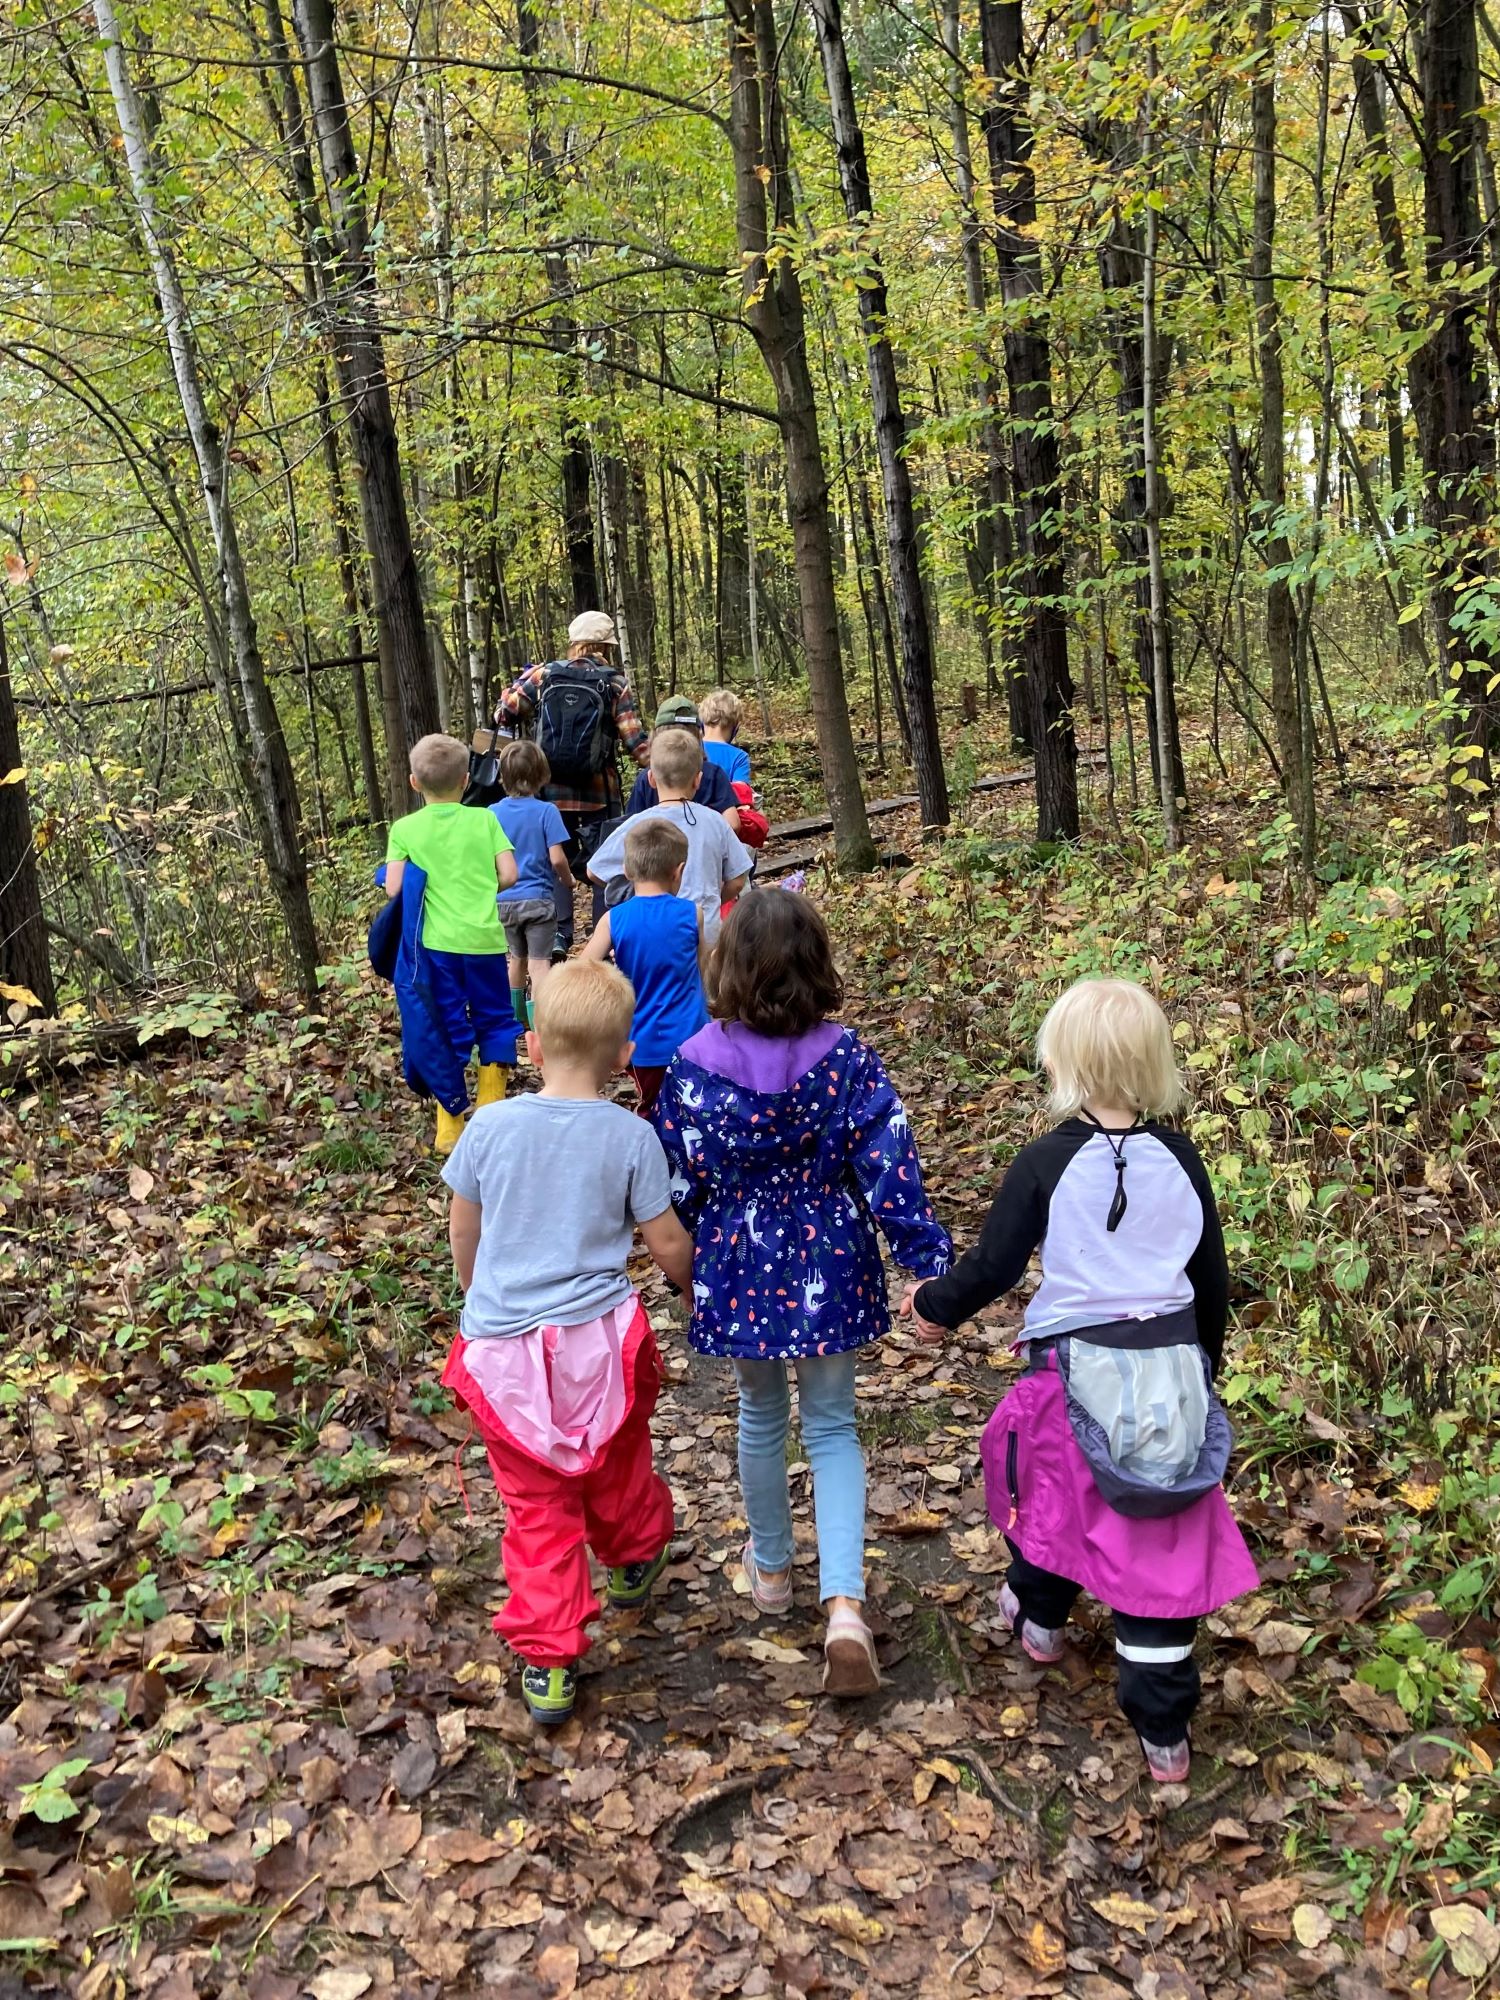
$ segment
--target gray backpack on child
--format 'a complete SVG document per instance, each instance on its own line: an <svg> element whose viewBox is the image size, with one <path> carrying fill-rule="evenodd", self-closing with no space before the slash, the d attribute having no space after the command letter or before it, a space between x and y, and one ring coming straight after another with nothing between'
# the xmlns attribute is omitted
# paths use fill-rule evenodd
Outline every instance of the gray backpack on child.
<svg viewBox="0 0 1500 2000"><path fill-rule="evenodd" d="M1150 1319L1117 1321L1075 1330L1048 1343L1055 1351L1071 1428L1101 1496L1117 1512L1129 1518L1159 1518L1181 1511L1222 1482L1234 1440L1227 1416L1213 1389L1208 1357L1198 1341L1192 1308Z"/></svg>

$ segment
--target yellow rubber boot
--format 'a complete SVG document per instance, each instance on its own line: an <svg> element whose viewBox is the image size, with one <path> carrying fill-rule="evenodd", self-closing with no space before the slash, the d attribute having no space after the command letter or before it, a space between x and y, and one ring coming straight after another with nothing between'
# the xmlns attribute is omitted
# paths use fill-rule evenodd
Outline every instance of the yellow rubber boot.
<svg viewBox="0 0 1500 2000"><path fill-rule="evenodd" d="M480 1064L478 1076L478 1087L476 1099L476 1108L503 1101L506 1097L507 1083L505 1067L499 1063Z"/></svg>
<svg viewBox="0 0 1500 2000"><path fill-rule="evenodd" d="M452 1152L464 1130L465 1118L463 1113L453 1114L439 1106L437 1110L437 1119L434 1151L441 1156Z"/></svg>

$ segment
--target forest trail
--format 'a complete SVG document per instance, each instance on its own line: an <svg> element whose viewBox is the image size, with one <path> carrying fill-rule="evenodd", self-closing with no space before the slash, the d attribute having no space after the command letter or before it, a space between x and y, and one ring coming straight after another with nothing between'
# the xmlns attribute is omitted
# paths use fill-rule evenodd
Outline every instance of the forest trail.
<svg viewBox="0 0 1500 2000"><path fill-rule="evenodd" d="M568 1996L1068 1994L1070 2000L1178 2000L1323 1989L1349 2000L1409 1977L1410 1920L1388 1903L1364 1950L1330 1939L1341 1877L1335 1860L1288 1860L1289 1831L1310 1795L1334 1797L1342 1845L1376 1852L1405 1810L1383 1761L1401 1712L1370 1689L1343 1707L1312 1639L1358 1617L1379 1591L1355 1492L1295 1478L1280 1510L1240 1497L1256 1549L1285 1578L1297 1548L1324 1552L1324 1581L1291 1616L1270 1588L1235 1608L1204 1650L1206 1690L1190 1792L1153 1793L1114 1699L1110 1631L1086 1609L1061 1668L1036 1668L998 1630L993 1598L1002 1557L978 1481L978 1435L1004 1384L1010 1309L934 1351L895 1336L864 1367L859 1405L870 1456L870 1599L886 1683L877 1698L839 1707L822 1700L808 1480L798 1475L797 1609L783 1624L759 1618L735 1585L741 1539L727 1366L689 1356L675 1304L644 1280L671 1376L655 1429L679 1513L674 1558L645 1613L606 1615L584 1669L577 1717L552 1737L531 1728L489 1620L498 1602L498 1502L466 1422L434 1387L452 1330L443 1198L422 1109L394 1081L395 1011L365 970L351 971L321 1022L268 1011L154 1065L92 1069L58 1086L46 1135L0 1102L1 1135L22 1161L7 1220L53 1218L49 1269L19 1317L34 1370L9 1418L24 1447L0 1494L8 1547L44 1551L28 1618L0 1648L0 1790L24 1809L0 1840L0 1916L26 1991L290 2000L501 1991L534 2000ZM847 1010L872 1030L911 1106L941 1214L965 1237L992 1176L973 1141L1018 1137L1015 1111L971 1098L902 1048L879 1001ZM40 1363L51 1326L67 1328L65 1368ZM39 1489L53 1508L35 1540Z"/></svg>

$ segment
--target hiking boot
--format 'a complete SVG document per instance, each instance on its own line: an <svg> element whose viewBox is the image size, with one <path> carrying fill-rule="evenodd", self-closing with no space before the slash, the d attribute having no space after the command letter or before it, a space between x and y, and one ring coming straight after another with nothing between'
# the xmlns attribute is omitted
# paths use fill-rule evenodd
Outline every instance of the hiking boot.
<svg viewBox="0 0 1500 2000"><path fill-rule="evenodd" d="M476 1108L503 1101L506 1095L507 1083L506 1069L501 1063L482 1063L479 1069Z"/></svg>
<svg viewBox="0 0 1500 2000"><path fill-rule="evenodd" d="M542 1726L553 1727L568 1721L573 1713L576 1691L576 1675L573 1666L552 1667L524 1664L521 1679L521 1695L533 1719Z"/></svg>
<svg viewBox="0 0 1500 2000"><path fill-rule="evenodd" d="M569 957L570 946L559 944L554 946L550 958L550 965L555 966L565 963Z"/></svg>
<svg viewBox="0 0 1500 2000"><path fill-rule="evenodd" d="M452 1152L464 1130L465 1113L451 1113L439 1105L437 1112L436 1131L433 1150L441 1156Z"/></svg>
<svg viewBox="0 0 1500 2000"><path fill-rule="evenodd" d="M1021 1621L1019 1600L1007 1582L998 1593L998 1607L1002 1618L1020 1638L1023 1649L1032 1660L1041 1664L1055 1664L1063 1657L1065 1628L1045 1628L1029 1620Z"/></svg>
<svg viewBox="0 0 1500 2000"><path fill-rule="evenodd" d="M653 1585L668 1562L670 1547L664 1547L654 1559L613 1567L609 1570L607 1592L610 1603L618 1608L633 1608L643 1603L649 1595Z"/></svg>
<svg viewBox="0 0 1500 2000"><path fill-rule="evenodd" d="M1186 1737L1177 1743L1165 1746L1155 1745L1141 1738L1141 1747L1152 1781L1158 1784L1185 1784L1189 1777L1191 1758L1190 1742Z"/></svg>

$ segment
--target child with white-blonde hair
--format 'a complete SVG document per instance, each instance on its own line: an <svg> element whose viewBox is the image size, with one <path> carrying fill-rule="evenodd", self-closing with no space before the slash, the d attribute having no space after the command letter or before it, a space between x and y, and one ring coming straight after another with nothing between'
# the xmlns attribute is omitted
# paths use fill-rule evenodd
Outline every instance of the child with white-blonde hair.
<svg viewBox="0 0 1500 2000"><path fill-rule="evenodd" d="M1027 1368L985 1428L983 1455L989 1509L1013 1556L999 1609L1032 1660L1059 1661L1069 1609L1082 1587L1114 1613L1120 1706L1138 1734L1151 1777L1160 1783L1184 1782L1191 1766L1188 1727L1201 1693L1193 1649L1198 1619L1254 1587L1258 1578L1221 1486L1232 1440L1212 1383L1222 1358L1229 1300L1223 1237L1207 1172L1190 1139L1165 1124L1185 1100L1169 1025L1151 994L1124 979L1085 979L1066 991L1045 1017L1037 1043L1056 1127L1016 1154L976 1244L947 1275L909 1289L901 1308L932 1341L1018 1284L1035 1250L1042 1270L1017 1337Z"/></svg>

